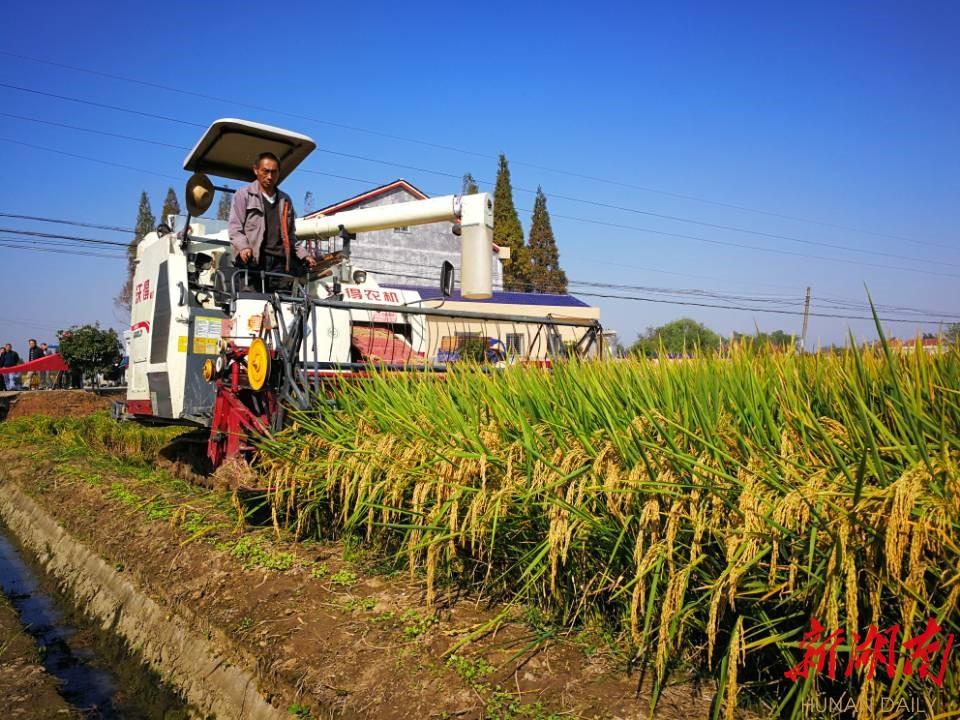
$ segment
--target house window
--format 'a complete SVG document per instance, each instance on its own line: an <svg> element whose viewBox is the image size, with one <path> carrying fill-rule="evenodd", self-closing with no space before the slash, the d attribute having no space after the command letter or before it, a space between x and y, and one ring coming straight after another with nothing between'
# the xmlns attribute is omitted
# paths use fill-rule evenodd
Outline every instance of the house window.
<svg viewBox="0 0 960 720"><path fill-rule="evenodd" d="M505 343L507 354L523 354L523 347L524 335L517 333L506 333Z"/></svg>

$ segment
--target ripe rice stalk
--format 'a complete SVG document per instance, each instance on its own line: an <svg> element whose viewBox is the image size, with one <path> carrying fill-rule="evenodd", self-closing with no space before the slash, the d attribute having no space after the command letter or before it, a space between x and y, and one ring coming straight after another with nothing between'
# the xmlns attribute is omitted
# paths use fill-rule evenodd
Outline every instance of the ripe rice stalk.
<svg viewBox="0 0 960 720"><path fill-rule="evenodd" d="M960 636L960 352L955 348L898 356L888 348L817 355L742 350L680 363L640 361L559 363L551 373L514 367L491 373L460 366L439 382L386 373L337 389L334 412L325 405L296 415L296 426L263 444L263 463L279 518L309 535L353 537L425 574L431 603L445 584L456 584L507 602L534 604L563 625L599 615L639 664L651 667L658 688L677 670L713 678L717 689L715 709L726 716L745 703L764 714L799 717L805 699L846 694L862 704L878 697L918 697L944 711L958 709L958 667L950 667L942 690L898 669L894 678L791 684L783 673L802 658L799 642L814 615L825 625L852 632L899 623L915 635L929 616Z"/></svg>

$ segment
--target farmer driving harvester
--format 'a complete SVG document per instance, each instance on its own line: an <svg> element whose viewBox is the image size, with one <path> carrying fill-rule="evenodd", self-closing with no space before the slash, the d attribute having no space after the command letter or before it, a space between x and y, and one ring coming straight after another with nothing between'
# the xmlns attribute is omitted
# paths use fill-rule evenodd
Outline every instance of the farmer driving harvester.
<svg viewBox="0 0 960 720"><path fill-rule="evenodd" d="M296 239L295 214L290 196L277 187L280 179L280 161L272 152L260 152L256 158L252 167L257 180L236 191L232 202L228 226L229 238L234 251L234 261L237 267L265 273L301 275L304 265L311 270L316 266L316 258L309 252L306 241ZM278 287L277 279L268 276L265 281L270 291Z"/></svg>

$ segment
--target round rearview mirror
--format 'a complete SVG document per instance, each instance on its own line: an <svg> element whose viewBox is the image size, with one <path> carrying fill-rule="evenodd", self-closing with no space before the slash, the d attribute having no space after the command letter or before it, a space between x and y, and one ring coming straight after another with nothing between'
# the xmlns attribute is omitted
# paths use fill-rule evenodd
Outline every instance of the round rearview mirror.
<svg viewBox="0 0 960 720"><path fill-rule="evenodd" d="M193 174L188 181L186 185L185 197L187 209L189 213L192 217L198 217L203 215L209 208L212 204L215 193L212 183L206 175L198 172Z"/></svg>

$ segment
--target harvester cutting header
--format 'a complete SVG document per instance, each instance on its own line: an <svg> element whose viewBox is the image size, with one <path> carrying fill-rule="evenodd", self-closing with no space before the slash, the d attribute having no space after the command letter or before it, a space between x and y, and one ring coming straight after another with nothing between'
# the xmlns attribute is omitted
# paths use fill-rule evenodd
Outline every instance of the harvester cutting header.
<svg viewBox="0 0 960 720"><path fill-rule="evenodd" d="M137 246L130 329L124 334L130 358L127 400L117 410L119 416L143 422L188 424L211 428L208 455L215 466L227 457L249 453L253 436L282 427L287 408L306 408L334 382L365 375L374 366L382 370L427 373L445 372L451 362L473 359L492 368L514 363L550 364L556 357L597 353L603 336L597 320L445 310L441 305L454 289L454 267L445 261L436 297L425 298L410 289L381 287L373 274L353 265L349 243L360 232L449 221L461 244L460 292L465 299L484 300L492 295L493 203L489 194L452 195L297 219L281 217L289 202L277 211L268 190L290 175L316 147L305 135L246 121L224 118L213 123L187 157L183 167L193 173L186 185L187 216L182 223L163 223ZM236 192L230 231L203 218L217 191ZM263 238L256 258L242 236L244 219L234 217L252 193L246 220ZM262 197L256 183L237 191L213 185L208 176L259 183ZM332 252L319 252L332 239L339 247ZM284 262L272 262L267 255L277 249ZM523 339L504 344L504 337Z"/></svg>

